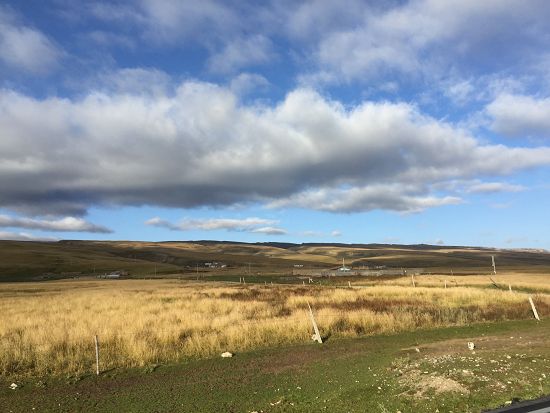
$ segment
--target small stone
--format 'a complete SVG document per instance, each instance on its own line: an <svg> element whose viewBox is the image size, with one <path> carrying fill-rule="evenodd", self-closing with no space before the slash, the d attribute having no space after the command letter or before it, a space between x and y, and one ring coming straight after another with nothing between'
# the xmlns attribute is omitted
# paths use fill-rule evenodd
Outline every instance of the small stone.
<svg viewBox="0 0 550 413"><path fill-rule="evenodd" d="M468 342L467 345L469 350L474 350L475 346L476 345L472 342Z"/></svg>
<svg viewBox="0 0 550 413"><path fill-rule="evenodd" d="M224 358L229 358L233 357L233 353L227 352L225 352L221 354L221 357Z"/></svg>
<svg viewBox="0 0 550 413"><path fill-rule="evenodd" d="M19 386L15 383L13 383L9 386L10 388L10 389L14 390Z"/></svg>

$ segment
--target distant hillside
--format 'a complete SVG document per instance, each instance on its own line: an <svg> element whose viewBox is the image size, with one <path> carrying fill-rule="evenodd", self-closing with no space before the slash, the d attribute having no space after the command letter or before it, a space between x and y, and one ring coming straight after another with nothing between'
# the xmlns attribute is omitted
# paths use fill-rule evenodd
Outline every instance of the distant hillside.
<svg viewBox="0 0 550 413"><path fill-rule="evenodd" d="M67 240L55 242L0 241L0 280L5 281L62 278L83 275L95 275L118 270L123 270L136 277L175 274L188 274L198 271L204 274L220 271L229 272L242 272L244 268L253 268L255 273L291 273L295 264L307 268L328 268L340 265L343 257L347 265L355 267L382 266L398 268L422 268L432 272L452 272L456 273L491 272L491 255L495 256L499 270L550 273L550 252L535 250L505 250L485 248L452 246L376 244L308 243L299 244L285 243L248 243L224 241L174 241L160 242L110 241L89 241Z"/></svg>

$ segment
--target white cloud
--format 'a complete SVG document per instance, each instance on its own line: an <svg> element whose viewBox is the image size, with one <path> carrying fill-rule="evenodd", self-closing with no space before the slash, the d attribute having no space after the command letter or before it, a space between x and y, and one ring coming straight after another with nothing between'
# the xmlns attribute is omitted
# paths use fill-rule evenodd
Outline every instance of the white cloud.
<svg viewBox="0 0 550 413"><path fill-rule="evenodd" d="M155 216L144 223L147 225L167 228L173 230L187 231L192 230L202 230L206 231L217 230L240 231L246 231L270 234L281 234L286 232L282 229L268 226L277 222L277 221L253 217L242 219L186 219L182 220L177 223L172 223Z"/></svg>
<svg viewBox="0 0 550 413"><path fill-rule="evenodd" d="M466 190L467 192L472 193L486 193L509 192L519 192L525 190L524 186L512 184L501 182L480 182L470 185Z"/></svg>
<svg viewBox="0 0 550 413"><path fill-rule="evenodd" d="M338 237L342 235L342 232L339 230L334 230L331 232L331 236L336 237Z"/></svg>
<svg viewBox="0 0 550 413"><path fill-rule="evenodd" d="M408 188L401 185L375 185L368 187L360 187L344 189L328 189L310 190L302 192L285 199L276 200L269 206L277 208L290 206L334 212L354 212L369 211L378 209L409 213L420 212L428 208L447 205L455 205L463 202L460 198L452 196L437 197L423 194L424 191L418 188Z"/></svg>
<svg viewBox="0 0 550 413"><path fill-rule="evenodd" d="M513 137L527 137L532 136L550 138L550 97L544 98L537 98L529 96L521 95L502 94L487 106L486 112L492 119L492 129L502 134Z"/></svg>
<svg viewBox="0 0 550 413"><path fill-rule="evenodd" d="M203 39L220 38L235 32L240 24L236 10L228 6L223 2L211 0L204 0L199 2L191 0L140 0L138 10L138 20L142 20L147 29L147 36L160 41L169 42L182 42L192 38L196 41L199 37Z"/></svg>
<svg viewBox="0 0 550 413"><path fill-rule="evenodd" d="M0 227L13 227L47 231L72 232L108 233L112 232L111 230L103 226L93 224L86 221L84 219L72 217L67 217L59 219L45 220L47 219L38 219L14 217L5 215L0 215Z"/></svg>
<svg viewBox="0 0 550 413"><path fill-rule="evenodd" d="M242 73L232 79L229 87L233 93L238 96L242 96L259 89L265 89L269 87L270 83L266 78L258 74L250 73Z"/></svg>
<svg viewBox="0 0 550 413"><path fill-rule="evenodd" d="M56 66L63 53L47 36L38 30L22 24L12 12L6 8L0 7L0 61L13 68L20 69L35 74L41 74L46 73L51 69Z"/></svg>
<svg viewBox="0 0 550 413"><path fill-rule="evenodd" d="M465 0L451 5L435 0L412 0L406 2L388 3L379 8L366 3L354 12L360 18L338 27L330 27L319 36L315 54L319 72L333 73L325 78L334 81L367 80L377 76L397 75L410 77L414 79L447 77L451 73L471 74L520 69L538 64L541 50L545 50L545 40L550 34L546 23L550 17L550 6L544 0L537 0L527 3L520 0L501 1L491 0L481 2L474 0ZM463 89L453 91L461 95L468 91ZM318 9L308 15L324 13Z"/></svg>
<svg viewBox="0 0 550 413"><path fill-rule="evenodd" d="M0 239L3 240L26 241L58 241L58 238L37 236L33 234L21 232L17 233L11 232L0 231Z"/></svg>
<svg viewBox="0 0 550 413"><path fill-rule="evenodd" d="M208 63L209 70L216 73L231 73L243 67L265 64L274 58L275 54L270 40L266 37L262 35L256 35L243 38L234 39L226 44L222 50L210 56Z"/></svg>
<svg viewBox="0 0 550 413"><path fill-rule="evenodd" d="M133 68L124 68L114 71L98 73L95 83L91 85L105 93L116 93L121 95L126 94L134 95L138 93L145 95L155 95L161 97L165 96L173 85L170 76L161 70L155 69Z"/></svg>
<svg viewBox="0 0 550 413"><path fill-rule="evenodd" d="M270 227L264 227L256 228L249 231L252 233L258 233L268 235L285 235L288 233L285 229L277 227L273 227L269 226Z"/></svg>
<svg viewBox="0 0 550 413"><path fill-rule="evenodd" d="M311 41L323 36L325 34L361 23L365 10L365 2L358 0L347 0L344 5L339 2L335 2L331 0L314 0L305 2L294 2L286 3L277 10L275 10L275 14L280 16L280 23L290 38L305 41ZM274 5L280 4L283 2L274 2Z"/></svg>
<svg viewBox="0 0 550 413"><path fill-rule="evenodd" d="M0 90L0 173L1 207L36 214L79 215L93 205L154 205L172 207L223 206L253 202L300 206L336 212L346 212L385 209L404 212L457 203L460 199L431 189L444 182L510 174L526 168L550 165L550 147L523 148L481 143L466 131L425 115L410 104L366 101L347 107L338 101L328 99L309 89L296 89L273 106L245 105L229 89L207 83L187 81L174 88L162 86L154 93L143 93L138 81L119 89L92 92L80 99L36 99L8 90Z"/></svg>

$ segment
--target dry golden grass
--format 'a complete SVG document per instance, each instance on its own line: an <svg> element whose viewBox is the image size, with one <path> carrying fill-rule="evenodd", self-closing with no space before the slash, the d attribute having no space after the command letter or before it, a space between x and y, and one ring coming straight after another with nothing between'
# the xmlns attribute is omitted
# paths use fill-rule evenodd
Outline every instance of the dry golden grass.
<svg viewBox="0 0 550 413"><path fill-rule="evenodd" d="M422 275L414 277L416 285L426 287L444 287L446 280L448 287L487 287L494 288L491 279L495 281L500 288L507 290L509 285L515 290L530 290L538 292L550 293L550 276L547 274L528 274L512 272L507 272L495 275L491 274L477 275L459 275L455 276L446 274L444 275L435 274L431 275ZM365 281L357 284L367 285L371 284L382 285L407 286L412 286L411 276L394 278L376 277L365 279Z"/></svg>
<svg viewBox="0 0 550 413"><path fill-rule="evenodd" d="M101 368L140 366L189 358L213 356L223 351L236 351L310 340L312 329L306 312L308 301L312 305L323 336L352 336L385 333L494 320L532 318L526 294L479 288L454 287L446 289L427 286L430 282L438 284L438 278L419 278L419 287L413 289L408 285L381 285L362 288L342 288L299 286L251 286L189 283L165 280L65 281L42 283L4 284L0 296L0 373L4 375L78 373L93 370L94 357L93 336L97 334L101 342ZM541 317L550 315L550 299L544 295L536 295L535 300ZM387 283L399 284L399 279Z"/></svg>

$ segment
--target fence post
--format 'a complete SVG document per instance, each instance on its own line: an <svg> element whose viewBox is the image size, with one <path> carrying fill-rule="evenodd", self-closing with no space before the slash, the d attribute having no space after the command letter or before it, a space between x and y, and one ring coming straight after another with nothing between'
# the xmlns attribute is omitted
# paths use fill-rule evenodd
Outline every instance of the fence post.
<svg viewBox="0 0 550 413"><path fill-rule="evenodd" d="M446 290L447 287L447 280L445 278L444 284Z"/></svg>
<svg viewBox="0 0 550 413"><path fill-rule="evenodd" d="M529 296L529 301L531 305L532 310L535 318L539 321L540 321L540 319L537 311L531 296Z"/></svg>
<svg viewBox="0 0 550 413"><path fill-rule="evenodd" d="M411 279L413 288L414 287L416 287L415 281L414 278L414 274L411 274Z"/></svg>
<svg viewBox="0 0 550 413"><path fill-rule="evenodd" d="M94 337L95 346L96 364L96 375L98 375L100 374L99 365L99 344L98 337L96 334Z"/></svg>
<svg viewBox="0 0 550 413"><path fill-rule="evenodd" d="M512 293L513 292L512 289L511 284L509 284L509 292Z"/></svg>
<svg viewBox="0 0 550 413"><path fill-rule="evenodd" d="M307 303L308 305L310 318L313 325L314 330L315 334L314 333L313 339L319 343L322 344L322 339L316 322L310 305L308 301Z"/></svg>

